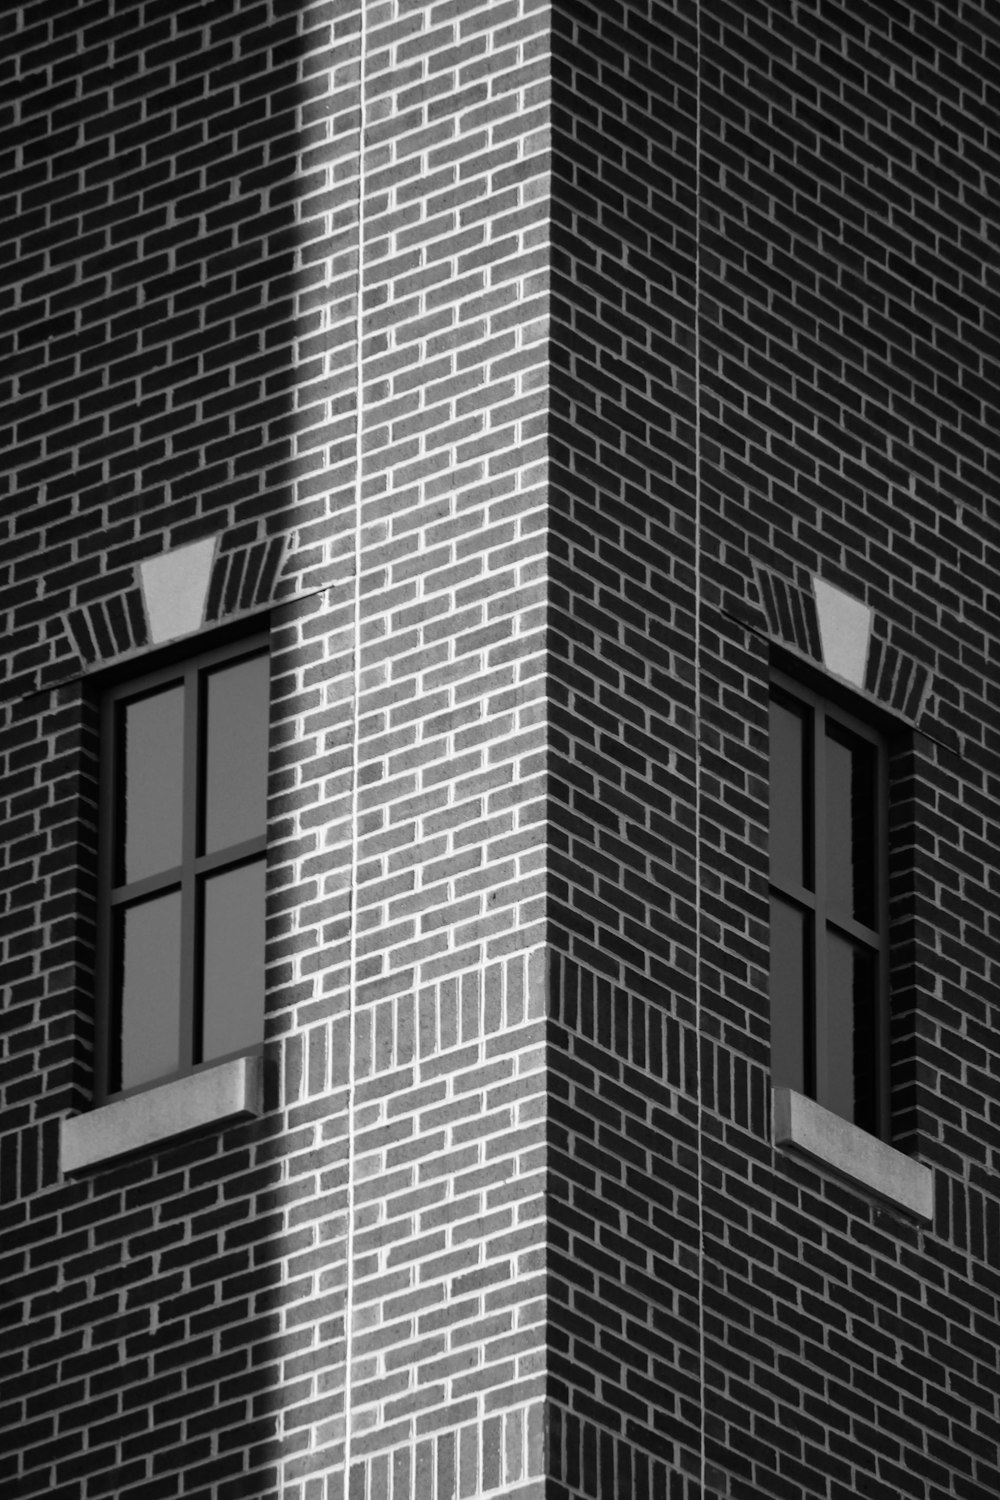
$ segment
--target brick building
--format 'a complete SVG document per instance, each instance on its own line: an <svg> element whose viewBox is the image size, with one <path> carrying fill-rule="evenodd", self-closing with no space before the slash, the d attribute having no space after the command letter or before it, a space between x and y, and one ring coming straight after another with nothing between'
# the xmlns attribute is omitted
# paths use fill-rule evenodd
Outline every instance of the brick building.
<svg viewBox="0 0 1000 1500"><path fill-rule="evenodd" d="M3 986L0 1130L0 1496L156 1500L543 1500L990 1500L1000 1492L1000 1047L996 1008L1000 750L1000 17L989 0L21 0L0 14L0 429L0 952Z"/></svg>

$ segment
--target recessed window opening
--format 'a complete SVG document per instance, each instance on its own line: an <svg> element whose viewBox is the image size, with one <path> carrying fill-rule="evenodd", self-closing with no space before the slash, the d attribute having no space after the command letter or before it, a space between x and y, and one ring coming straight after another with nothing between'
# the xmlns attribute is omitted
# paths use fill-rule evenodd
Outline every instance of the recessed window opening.
<svg viewBox="0 0 1000 1500"><path fill-rule="evenodd" d="M888 1009L887 748L883 736L862 720L785 677L775 675L771 695L770 728L771 1055L773 1084L795 1089L873 1134L888 1136Z"/></svg>
<svg viewBox="0 0 1000 1500"><path fill-rule="evenodd" d="M263 1032L264 974L264 888L269 686L269 659L263 639L223 647L117 687L104 698L102 731L103 767L100 934L98 953L101 1047L98 1062L98 1098L141 1088L260 1044Z"/></svg>

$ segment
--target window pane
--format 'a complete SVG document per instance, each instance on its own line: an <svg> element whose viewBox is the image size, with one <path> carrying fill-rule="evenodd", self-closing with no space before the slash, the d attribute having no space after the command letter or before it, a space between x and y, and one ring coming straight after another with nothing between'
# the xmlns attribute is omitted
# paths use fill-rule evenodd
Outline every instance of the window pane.
<svg viewBox="0 0 1000 1500"><path fill-rule="evenodd" d="M209 674L207 685L207 731L204 852L211 853L265 833L269 698L269 659L265 653Z"/></svg>
<svg viewBox="0 0 1000 1500"><path fill-rule="evenodd" d="M811 997L808 992L806 968L807 950L807 914L772 895L770 944L771 962L770 992L771 1000L771 1061L772 1083L805 1092L807 1088L805 1059L806 1019L811 1012Z"/></svg>
<svg viewBox="0 0 1000 1500"><path fill-rule="evenodd" d="M264 861L260 860L206 879L203 896L203 1061L261 1043L263 1035L264 995Z"/></svg>
<svg viewBox="0 0 1000 1500"><path fill-rule="evenodd" d="M804 775L806 729L803 717L780 702L772 700L770 711L770 849L772 882L793 887L812 884L806 863L807 855L804 835L806 811L805 806L806 785Z"/></svg>
<svg viewBox="0 0 1000 1500"><path fill-rule="evenodd" d="M818 1101L840 1116L878 1134L877 1102L878 1046L876 959L874 951L851 943L835 932L828 930L826 946L827 1011Z"/></svg>
<svg viewBox="0 0 1000 1500"><path fill-rule="evenodd" d="M120 713L124 775L124 837L123 842L124 872L118 876L129 882L173 868L181 863L184 718L183 686L179 684L153 695L126 703Z"/></svg>
<svg viewBox="0 0 1000 1500"><path fill-rule="evenodd" d="M122 978L121 1009L122 1088L130 1088L175 1073L181 1065L180 1040L181 901L179 889L125 909L120 923Z"/></svg>
<svg viewBox="0 0 1000 1500"><path fill-rule="evenodd" d="M831 725L826 736L826 833L828 898L831 912L849 915L871 927L876 926L876 754L873 746Z"/></svg>

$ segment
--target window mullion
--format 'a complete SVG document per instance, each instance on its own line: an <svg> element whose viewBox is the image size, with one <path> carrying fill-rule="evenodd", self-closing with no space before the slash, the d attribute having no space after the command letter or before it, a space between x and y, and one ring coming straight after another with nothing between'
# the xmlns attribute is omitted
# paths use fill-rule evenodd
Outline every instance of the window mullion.
<svg viewBox="0 0 1000 1500"><path fill-rule="evenodd" d="M121 885L111 890L107 898L112 906L130 904L143 898L171 888L181 884L183 877L183 865L139 879L129 884Z"/></svg>
<svg viewBox="0 0 1000 1500"><path fill-rule="evenodd" d="M881 930L871 928L839 912L835 917L831 916L826 920L828 928L854 942L876 951L881 947Z"/></svg>
<svg viewBox="0 0 1000 1500"><path fill-rule="evenodd" d="M827 980L827 869L825 715L821 705L817 705L812 720L811 764L812 768L811 804L809 823L813 839L813 882L815 897L813 928L812 974L813 984L812 1007L812 1094L816 1100L828 1099L831 1080L829 1076L831 1054L830 1039L829 990Z"/></svg>
<svg viewBox="0 0 1000 1500"><path fill-rule="evenodd" d="M199 819L201 727L200 684L197 666L191 664L184 673L185 710L184 731L182 866L180 1039L179 1053L182 1068L188 1069L201 1058L196 1035L197 1009L196 1003L198 926L196 861Z"/></svg>
<svg viewBox="0 0 1000 1500"><path fill-rule="evenodd" d="M882 1139L888 1143L892 1137L891 1121L890 1076L891 1039L890 1032L889 873L888 864L889 798L889 772L888 749L884 742L877 744L876 823L876 861L878 874L876 890L876 922L879 939L878 964L878 985L879 1011L876 1034L878 1038L879 1054L877 1061L878 1116Z"/></svg>
<svg viewBox="0 0 1000 1500"><path fill-rule="evenodd" d="M111 895L114 888L115 841L119 836L119 821L121 814L117 797L118 755L115 702L105 699L101 707L101 742L107 751L101 758L99 796L100 818L99 832L97 944L95 958L97 983L95 1017L99 1045L95 1047L95 1096L101 1102L120 1087L120 998L114 978L113 927L115 917L111 907Z"/></svg>
<svg viewBox="0 0 1000 1500"><path fill-rule="evenodd" d="M770 889L776 894L803 910L813 913L816 906L815 895L813 891L804 886L798 886L786 881L776 880L770 880Z"/></svg>
<svg viewBox="0 0 1000 1500"><path fill-rule="evenodd" d="M260 856L266 851L266 835L261 835L232 846L208 854L202 853L196 856L195 863L196 874L199 878Z"/></svg>

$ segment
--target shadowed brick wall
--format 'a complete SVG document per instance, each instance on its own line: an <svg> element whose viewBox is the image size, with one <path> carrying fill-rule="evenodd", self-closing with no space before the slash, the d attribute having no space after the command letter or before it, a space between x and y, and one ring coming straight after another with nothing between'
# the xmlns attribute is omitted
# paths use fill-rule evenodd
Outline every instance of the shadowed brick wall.
<svg viewBox="0 0 1000 1500"><path fill-rule="evenodd" d="M697 33L693 5L558 6L554 21L551 670L552 774L550 847L553 944L550 1161L552 1470L558 1495L695 1494L701 1430L699 1176L696 806L696 225Z"/></svg>
<svg viewBox="0 0 1000 1500"><path fill-rule="evenodd" d="M705 833L705 860L745 923L723 915L706 939L706 1025L713 1073L725 1075L732 1046L766 1063L764 860L762 639L739 625L753 596L746 561L765 563L802 589L816 572L870 605L883 643L930 672L929 691L913 728L896 720L891 777L892 1063L894 1139L935 1168L936 1222L926 1232L746 1139L746 1124L717 1092L705 1098L706 1378L713 1393L708 1455L727 1476L731 1495L988 1496L998 1483L998 1270L996 977L997 941L993 911L998 826L990 790L997 768L995 577L998 552L997 166L1000 30L991 6L961 3L852 4L705 8L702 23L701 321L700 326L705 716L716 744L708 797L723 813ZM747 896L734 898L737 867L751 871Z"/></svg>
<svg viewBox="0 0 1000 1500"><path fill-rule="evenodd" d="M997 467L997 167L1000 29L987 5L691 3L557 6L554 20L551 909L554 946L550 1153L552 1467L559 1495L694 1494L733 1497L987 1498L998 1485L998 1266L995 858ZM891 710L891 821L893 1142L934 1166L937 1217L926 1230L771 1145L767 941L767 687L770 664L820 658L811 589L818 574L874 610L867 693L871 713Z"/></svg>

